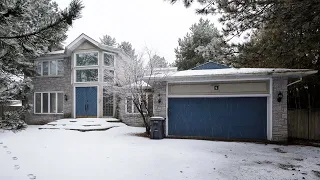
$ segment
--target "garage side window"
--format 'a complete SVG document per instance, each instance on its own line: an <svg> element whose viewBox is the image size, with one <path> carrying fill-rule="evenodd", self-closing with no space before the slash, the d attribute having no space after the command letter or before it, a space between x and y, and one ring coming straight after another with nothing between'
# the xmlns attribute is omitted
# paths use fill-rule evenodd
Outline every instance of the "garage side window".
<svg viewBox="0 0 320 180"><path fill-rule="evenodd" d="M63 93L61 92L37 92L35 93L34 104L34 113L37 114L59 114L63 113Z"/></svg>
<svg viewBox="0 0 320 180"><path fill-rule="evenodd" d="M140 105L141 104L142 106L141 108L144 113L147 113L147 107L150 112L153 112L153 95L151 94L147 94L145 95L138 98L140 99L135 99L131 96L128 96L126 99L126 113L129 114L139 114L138 108L135 105L134 101ZM143 102L147 102L146 103L146 106L144 105L145 103L141 103Z"/></svg>

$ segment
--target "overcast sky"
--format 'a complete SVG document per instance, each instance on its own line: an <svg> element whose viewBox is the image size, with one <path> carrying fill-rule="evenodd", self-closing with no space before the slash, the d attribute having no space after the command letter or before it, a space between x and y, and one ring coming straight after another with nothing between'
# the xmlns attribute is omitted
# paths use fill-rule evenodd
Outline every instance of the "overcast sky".
<svg viewBox="0 0 320 180"><path fill-rule="evenodd" d="M126 41L131 42L137 52L141 52L146 46L161 56L164 56L168 62L173 62L175 58L174 48L178 46L178 38L183 36L188 32L191 25L197 22L202 17L210 19L214 23L218 25L217 17L209 16L204 16L196 15L193 7L186 9L183 5L181 1L173 5L171 5L168 1L160 0L83 0L85 7L82 14L82 18L75 21L72 28L67 32L68 38L64 44L68 44L76 38L82 33L84 33L96 40L97 40L105 34L111 35L117 39L117 42ZM69 4L71 0L55 0L59 5L60 8L65 8Z"/></svg>

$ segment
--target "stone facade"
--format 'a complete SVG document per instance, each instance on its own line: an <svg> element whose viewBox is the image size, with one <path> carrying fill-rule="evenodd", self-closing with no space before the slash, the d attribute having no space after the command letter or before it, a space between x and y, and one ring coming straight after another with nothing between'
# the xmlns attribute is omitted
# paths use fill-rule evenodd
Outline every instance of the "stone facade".
<svg viewBox="0 0 320 180"><path fill-rule="evenodd" d="M158 84L156 84L154 85L153 100L153 110L154 116L160 116L166 118L166 82L162 82ZM144 125L143 119L142 118L140 114L130 114L126 113L125 108L126 108L125 103L125 98L123 98L120 100L119 107L119 119L123 122L128 125L133 126L143 127ZM159 97L161 100L160 104L159 102Z"/></svg>
<svg viewBox="0 0 320 180"><path fill-rule="evenodd" d="M119 106L118 112L119 116L118 118L124 123L130 126L143 127L144 125L143 119L142 118L140 114L130 114L126 113L125 107L126 109L125 102L125 98L121 98L119 102Z"/></svg>
<svg viewBox="0 0 320 180"><path fill-rule="evenodd" d="M287 113L287 89L288 79L286 78L273 78L273 87L272 108L272 141L286 141L288 137ZM277 99L280 91L283 95L281 102L278 102Z"/></svg>
<svg viewBox="0 0 320 180"><path fill-rule="evenodd" d="M28 103L32 105L32 107L30 111L26 116L26 123L29 124L44 124L58 119L71 117L72 111L73 93L71 83L71 65L70 58L63 58L64 60L64 72L63 76L46 77L42 76L34 77L33 80L34 88L32 93L28 99ZM52 91L62 91L68 98L67 102L64 97L63 100L64 98L63 109L63 114L34 114L34 93L37 92L49 92Z"/></svg>

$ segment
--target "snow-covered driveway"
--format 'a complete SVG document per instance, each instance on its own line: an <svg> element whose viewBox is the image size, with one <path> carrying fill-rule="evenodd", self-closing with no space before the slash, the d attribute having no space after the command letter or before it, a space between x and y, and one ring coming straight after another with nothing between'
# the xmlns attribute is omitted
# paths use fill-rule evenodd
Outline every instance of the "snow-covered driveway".
<svg viewBox="0 0 320 180"><path fill-rule="evenodd" d="M136 128L125 126L118 127L103 131L82 132L69 130L39 130L37 126L31 126L26 130L18 133L6 132L0 132L0 180L28 179L55 180L86 180L90 179L95 180L140 180L144 179L161 180L172 180L187 179L202 180L227 179L320 179L320 148L311 147L266 145L250 143L222 142L191 140L168 139L160 140L151 140L147 138L130 135L130 133L143 132L144 128Z"/></svg>

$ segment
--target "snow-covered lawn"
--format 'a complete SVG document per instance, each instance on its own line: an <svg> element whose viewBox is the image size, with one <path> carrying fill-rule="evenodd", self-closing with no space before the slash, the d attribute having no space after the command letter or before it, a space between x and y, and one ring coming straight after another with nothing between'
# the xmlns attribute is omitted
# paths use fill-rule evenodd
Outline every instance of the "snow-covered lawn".
<svg viewBox="0 0 320 180"><path fill-rule="evenodd" d="M0 180L28 179L55 180L116 180L120 179L127 180L141 180L145 179L160 180L176 180L183 179L202 180L227 179L319 179L316 174L320 169L320 149L313 147L268 145L249 143L222 142L195 140L186 140L172 139L156 140L130 135L134 133L144 132L144 128L137 128L121 125L105 131L97 131L83 132L68 130L45 129L39 130L39 126L29 126L26 130L17 133L7 132L0 132Z"/></svg>

